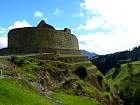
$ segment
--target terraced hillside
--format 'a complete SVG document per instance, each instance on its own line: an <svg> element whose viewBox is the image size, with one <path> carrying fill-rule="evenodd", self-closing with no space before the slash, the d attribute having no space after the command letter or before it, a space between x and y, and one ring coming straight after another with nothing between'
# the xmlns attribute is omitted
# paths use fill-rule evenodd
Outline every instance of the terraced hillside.
<svg viewBox="0 0 140 105"><path fill-rule="evenodd" d="M125 105L139 105L140 101L140 61L131 61L133 62L126 63L119 66L110 70L106 75L106 76L109 80L111 82L117 87L115 88L118 88L120 96L125 102Z"/></svg>
<svg viewBox="0 0 140 105"><path fill-rule="evenodd" d="M30 104L31 101L34 101L33 105L51 105L55 104L62 105L121 105L121 101L116 92L110 85L103 76L93 64L84 57L80 55L60 54L45 53L43 54L37 54L10 56L1 56L0 59L0 67L2 71L2 75L0 81L1 82L0 86L2 90L0 94L0 100L1 100L5 99L10 101L7 104L8 101L0 101L2 105L6 105L10 104L17 105L26 105ZM3 90L7 92L5 97ZM32 94L33 95L28 95L27 96L26 91L30 94ZM10 90L11 88L9 87L13 87L12 90ZM20 97L16 100L16 97ZM4 86L1 84L5 84ZM13 91L13 93L9 92ZM11 97L15 97L15 98L11 98ZM32 100L29 102L27 101ZM23 96L26 95L25 97ZM21 99L24 98L26 99Z"/></svg>

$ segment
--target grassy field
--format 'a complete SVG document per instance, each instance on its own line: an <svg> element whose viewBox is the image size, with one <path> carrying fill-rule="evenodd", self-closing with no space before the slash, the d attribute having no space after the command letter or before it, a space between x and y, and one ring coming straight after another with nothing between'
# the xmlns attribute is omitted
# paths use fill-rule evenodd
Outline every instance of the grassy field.
<svg viewBox="0 0 140 105"><path fill-rule="evenodd" d="M0 79L0 105L55 105L52 102L45 97L40 95L39 93L34 90L36 89L33 89L27 82L20 80L18 80L10 78L8 79Z"/></svg>
<svg viewBox="0 0 140 105"><path fill-rule="evenodd" d="M131 68L128 67L128 64L128 63L124 64L122 64L120 69L118 69L119 71L115 78L113 80L113 84L119 84L124 81L128 79L130 75L129 76L130 72L129 74L129 69L131 69L132 77L130 81L135 82L136 81L140 81L140 61L136 61L129 63L129 64L131 64ZM106 75L106 77L110 80L111 79L112 81L112 76L116 69L114 68L110 70Z"/></svg>
<svg viewBox="0 0 140 105"><path fill-rule="evenodd" d="M64 104L65 105L102 105L100 103L95 100L91 99L87 99L83 97L71 95L69 95L62 93L53 93L52 97L53 95L53 99L54 98L59 100L63 102Z"/></svg>
<svg viewBox="0 0 140 105"><path fill-rule="evenodd" d="M50 100L45 97L41 95L36 91L35 90L28 82L22 80L18 80L10 78L4 79L0 79L0 105L55 105ZM59 100L65 105L101 105L100 103L95 100L91 99L87 99L79 96L69 95L67 95L63 93L53 93L52 97L57 100Z"/></svg>

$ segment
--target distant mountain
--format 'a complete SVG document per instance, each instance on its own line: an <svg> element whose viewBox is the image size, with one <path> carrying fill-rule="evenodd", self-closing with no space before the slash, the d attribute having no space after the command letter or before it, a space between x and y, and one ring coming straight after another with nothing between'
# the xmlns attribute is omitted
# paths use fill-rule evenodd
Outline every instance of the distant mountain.
<svg viewBox="0 0 140 105"><path fill-rule="evenodd" d="M89 52L85 50L80 50L80 51L83 56L88 56L86 57L91 58L97 56L97 54L93 52L94 53L90 52Z"/></svg>
<svg viewBox="0 0 140 105"><path fill-rule="evenodd" d="M97 66L100 71L104 74L110 70L112 68L119 64L121 64L131 61L135 61L140 60L140 46L138 47L136 47L131 50L121 51L123 52L118 52L111 54L103 55L99 55L91 59L91 60L93 63L94 64Z"/></svg>

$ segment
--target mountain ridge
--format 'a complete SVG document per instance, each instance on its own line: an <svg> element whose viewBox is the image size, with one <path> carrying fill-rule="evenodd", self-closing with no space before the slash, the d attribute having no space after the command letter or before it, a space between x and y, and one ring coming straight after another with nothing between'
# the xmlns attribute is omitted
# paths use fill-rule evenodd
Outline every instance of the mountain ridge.
<svg viewBox="0 0 140 105"><path fill-rule="evenodd" d="M127 62L132 61L140 60L140 46L136 47L135 46L132 50L128 50L114 53L113 54L99 55L91 59L92 63L96 65L100 71L104 74L108 72L111 68L115 67L117 64L118 63L122 64Z"/></svg>
<svg viewBox="0 0 140 105"><path fill-rule="evenodd" d="M80 52L82 55L88 57L90 59L93 57L97 56L97 54L93 52L91 52L84 50L81 49Z"/></svg>

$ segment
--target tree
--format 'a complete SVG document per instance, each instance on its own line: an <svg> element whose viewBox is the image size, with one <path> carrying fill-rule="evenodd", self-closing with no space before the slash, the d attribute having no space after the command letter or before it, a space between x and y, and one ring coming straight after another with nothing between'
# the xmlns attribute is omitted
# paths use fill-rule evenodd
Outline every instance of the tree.
<svg viewBox="0 0 140 105"><path fill-rule="evenodd" d="M77 76L78 75L80 79L85 79L83 78L87 77L87 69L85 67L81 66L79 67L78 68L76 71Z"/></svg>
<svg viewBox="0 0 140 105"><path fill-rule="evenodd" d="M119 63L117 63L114 69L114 71L112 75L112 79L113 79L119 74L120 70L121 67Z"/></svg>
<svg viewBox="0 0 140 105"><path fill-rule="evenodd" d="M134 105L139 105L140 103L140 89L136 89L134 93Z"/></svg>
<svg viewBox="0 0 140 105"><path fill-rule="evenodd" d="M127 64L128 70L129 79L132 79L133 75L133 71L132 64L130 63Z"/></svg>

